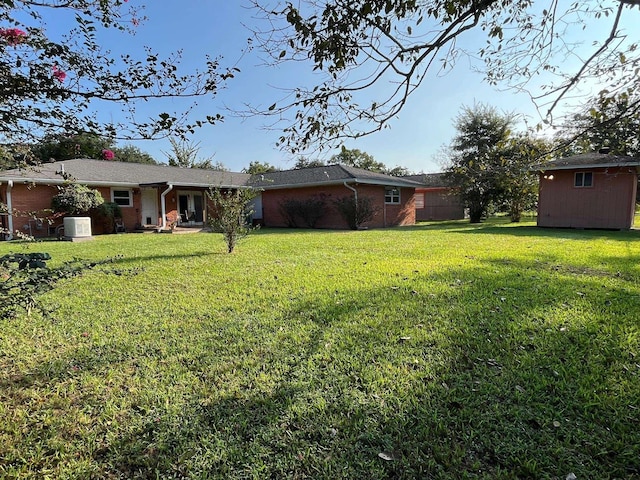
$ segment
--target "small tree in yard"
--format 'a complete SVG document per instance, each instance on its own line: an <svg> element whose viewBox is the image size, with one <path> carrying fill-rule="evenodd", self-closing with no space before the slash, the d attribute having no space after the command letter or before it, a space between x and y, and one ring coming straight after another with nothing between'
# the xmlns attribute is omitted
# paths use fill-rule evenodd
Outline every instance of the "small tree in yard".
<svg viewBox="0 0 640 480"><path fill-rule="evenodd" d="M251 189L226 189L215 187L211 187L207 193L208 197L211 201L213 214L209 216L208 222L213 231L222 234L226 243L228 253L232 253L238 241L248 235L254 228L249 221L249 217L253 212L251 205L252 200L258 195L258 191Z"/></svg>
<svg viewBox="0 0 640 480"><path fill-rule="evenodd" d="M357 197L357 199L353 196L347 196L334 200L333 203L352 230L356 230L365 223L373 219L376 215L378 211L374 206L370 197Z"/></svg>

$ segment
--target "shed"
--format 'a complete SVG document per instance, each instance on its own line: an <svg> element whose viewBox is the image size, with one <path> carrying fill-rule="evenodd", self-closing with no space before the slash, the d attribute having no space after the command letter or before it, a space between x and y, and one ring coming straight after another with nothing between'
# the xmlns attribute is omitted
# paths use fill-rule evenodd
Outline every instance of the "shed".
<svg viewBox="0 0 640 480"><path fill-rule="evenodd" d="M588 228L603 229L631 229L634 218L640 159L628 156L613 155L602 150L597 153L589 153L576 155L551 161L539 167L539 197L537 223L540 227Z"/></svg>

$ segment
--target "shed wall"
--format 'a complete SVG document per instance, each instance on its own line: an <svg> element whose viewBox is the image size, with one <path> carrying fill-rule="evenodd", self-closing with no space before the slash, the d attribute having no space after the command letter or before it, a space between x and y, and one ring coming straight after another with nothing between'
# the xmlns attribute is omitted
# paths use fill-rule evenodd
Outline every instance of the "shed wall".
<svg viewBox="0 0 640 480"><path fill-rule="evenodd" d="M537 225L542 227L623 229L629 229L633 224L637 182L637 173L635 168L615 168L561 170L548 171L540 175ZM593 172L593 187L574 187L575 172Z"/></svg>

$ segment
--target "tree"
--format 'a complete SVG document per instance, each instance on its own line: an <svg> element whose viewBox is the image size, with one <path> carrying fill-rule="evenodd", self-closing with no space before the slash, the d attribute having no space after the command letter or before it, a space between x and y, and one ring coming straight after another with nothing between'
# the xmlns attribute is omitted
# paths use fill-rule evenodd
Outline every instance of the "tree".
<svg viewBox="0 0 640 480"><path fill-rule="evenodd" d="M49 135L40 142L31 146L31 151L35 162L46 163L53 161L59 161L79 158L98 159L103 159L105 150L113 151L114 145L114 141L91 133L82 133L75 135Z"/></svg>
<svg viewBox="0 0 640 480"><path fill-rule="evenodd" d="M218 162L213 163L213 156L203 158L199 157L200 146L200 142L193 143L186 140L181 140L174 138L170 138L170 143L172 148L170 152L163 152L167 158L170 166L175 166L183 168L189 168L212 169L216 170L227 171L226 167L222 164Z"/></svg>
<svg viewBox="0 0 640 480"><path fill-rule="evenodd" d="M546 161L552 148L546 140L534 138L527 134L512 135L499 147L501 158L502 170L499 175L499 195L496 199L500 209L508 213L512 222L519 222L525 211L534 209L538 198L538 176L533 167Z"/></svg>
<svg viewBox="0 0 640 480"><path fill-rule="evenodd" d="M259 193L256 189L225 189L217 187L213 187L208 190L207 194L212 204L212 212L208 220L210 226L214 232L222 233L224 239L227 246L227 253L233 253L238 241L247 236L254 229L249 220L253 212L251 207L252 201Z"/></svg>
<svg viewBox="0 0 640 480"><path fill-rule="evenodd" d="M450 164L445 172L448 182L457 189L462 200L468 209L471 223L478 223L487 215L490 205L498 200L503 188L504 145L509 140L515 116L509 113L500 114L492 107L480 104L473 107L463 107L461 112L455 120L455 126L457 133L450 146L451 154Z"/></svg>
<svg viewBox="0 0 640 480"><path fill-rule="evenodd" d="M115 147L112 149L114 153L114 160L122 162L135 163L158 165L158 163L151 155L134 145L128 144L121 147Z"/></svg>
<svg viewBox="0 0 640 480"><path fill-rule="evenodd" d="M276 172L280 170L278 168L268 163L269 162L252 161L246 169L245 167L242 171L249 174L256 175L267 173Z"/></svg>
<svg viewBox="0 0 640 480"><path fill-rule="evenodd" d="M401 111L413 93L433 71L446 72L465 56L475 68L483 70L487 81L492 84L505 84L520 91L528 90L548 121L552 121L554 111L582 82L593 79L613 93L639 88L636 70L640 57L634 35L627 37L620 30L621 20L636 13L637 0L579 0L563 3L551 0L543 4L529 0L423 0L339 0L286 2L275 7L265 0L254 0L253 4L266 21L264 31L257 30L254 35L275 65L287 61L309 61L315 74L324 74L314 86L295 88L288 96L264 109L253 111L281 118L295 118L284 130L278 144L295 152L312 147L329 148L343 138L355 138L378 131ZM533 91L529 83L540 72L552 76L544 89ZM585 27L593 21L606 22L610 34L604 39L597 36L602 29ZM582 64L569 73L565 69L568 56L585 58ZM576 43L565 40L573 35L591 47L590 51L576 52ZM475 34L470 50L465 50L463 40L470 34ZM290 109L295 114L287 117Z"/></svg>
<svg viewBox="0 0 640 480"><path fill-rule="evenodd" d="M590 100L583 111L573 116L570 121L566 122L560 132L560 139L570 146L563 153L573 154L597 151L601 148L608 147L612 154L636 156L640 157L640 91L630 90L616 94L602 92L596 97Z"/></svg>
<svg viewBox="0 0 640 480"><path fill-rule="evenodd" d="M357 149L348 149L342 145L340 153L333 155L330 160L330 163L344 165L367 170L374 172L384 173L387 167L381 162L376 161L373 156L365 152L363 152Z"/></svg>
<svg viewBox="0 0 640 480"><path fill-rule="evenodd" d="M293 168L296 169L327 166L325 162L319 159L310 159L300 155L297 159L295 164Z"/></svg>
<svg viewBox="0 0 640 480"><path fill-rule="evenodd" d="M219 114L193 118L189 112L157 112L156 116L145 121L135 120L135 111L138 103L169 98L194 98L215 95L219 87L232 77L237 69L221 69L218 59L205 57L202 71L186 72L181 69L179 52L163 59L147 47L144 59L125 54L115 59L100 44L100 34L105 30L120 31L122 35L132 33L141 20L140 12L123 0L74 0L62 2L57 0L27 1L1 1L0 10L0 86L0 143L30 143L47 135L94 133L104 138L121 139L150 139L173 135L184 136L200 126L223 120ZM126 119L118 123L102 122L96 114L104 104L120 104ZM56 28L72 25L66 33L58 35L46 27L55 23Z"/></svg>

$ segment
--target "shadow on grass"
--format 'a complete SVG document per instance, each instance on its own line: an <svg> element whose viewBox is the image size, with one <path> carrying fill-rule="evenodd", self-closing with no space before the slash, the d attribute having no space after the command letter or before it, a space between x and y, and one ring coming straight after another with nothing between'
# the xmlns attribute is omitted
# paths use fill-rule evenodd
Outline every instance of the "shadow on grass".
<svg viewBox="0 0 640 480"><path fill-rule="evenodd" d="M142 394L133 390L121 400L130 406L115 427L98 426L91 436L104 439L98 448L88 448L90 468L98 477L154 478L187 477L212 478L563 478L573 471L579 478L632 478L640 474L639 392L640 370L636 362L639 303L636 284L603 270L600 276L556 269L533 262L489 262L477 268L463 268L440 274L411 273L372 288L357 286L358 270L354 271L354 286L329 293L293 296L286 308L268 313L277 319L201 317L215 333L203 333L202 349L191 351L193 338L170 337L173 347L119 343L101 349L91 345L78 346L54 361L40 364L27 379L2 380L3 398L20 404L27 388L43 394L70 380L69 366L104 376L119 365L152 358L155 370L147 372L159 386ZM111 395L106 388L83 399L97 408L94 417L100 417L100 402ZM55 432L44 430L48 434L40 441L45 449ZM48 461L34 464L33 470L51 468ZM29 407L36 422L39 406ZM603 288L603 276L613 283ZM91 438L76 440L82 446ZM182 375L192 380L182 385Z"/></svg>

